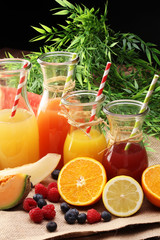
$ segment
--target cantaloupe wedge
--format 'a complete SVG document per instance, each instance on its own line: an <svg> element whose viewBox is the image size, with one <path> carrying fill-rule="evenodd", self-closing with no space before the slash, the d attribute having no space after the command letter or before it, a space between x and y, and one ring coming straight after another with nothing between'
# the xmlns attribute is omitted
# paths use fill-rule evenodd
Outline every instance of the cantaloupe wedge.
<svg viewBox="0 0 160 240"><path fill-rule="evenodd" d="M50 153L48 154L36 162L34 163L27 164L14 168L8 168L0 171L0 178L3 176L13 175L19 173L27 174L27 175L31 176L31 181L33 185L34 185L40 182L45 178L55 169L59 162L61 157L61 155L52 153Z"/></svg>
<svg viewBox="0 0 160 240"><path fill-rule="evenodd" d="M0 177L0 209L8 209L12 208L22 202L25 197L27 196L30 191L31 187L30 178L31 177L25 174L14 174L16 175L4 176Z"/></svg>

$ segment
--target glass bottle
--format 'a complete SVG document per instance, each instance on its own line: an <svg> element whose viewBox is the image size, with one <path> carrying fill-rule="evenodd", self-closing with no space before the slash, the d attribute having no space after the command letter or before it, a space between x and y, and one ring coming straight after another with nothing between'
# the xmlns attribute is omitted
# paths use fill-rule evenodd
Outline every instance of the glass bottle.
<svg viewBox="0 0 160 240"><path fill-rule="evenodd" d="M15 58L9 59L0 59L0 169L11 167L16 167L25 164L31 163L37 161L39 158L39 142L37 121L28 101L26 88L27 82L27 76L29 71L31 67L31 63L27 60ZM13 107L17 93L17 88L19 84L21 78L23 78L23 84L21 84L22 90L19 94L19 99L15 115L11 117L11 113L13 113L12 107Z"/></svg>
<svg viewBox="0 0 160 240"><path fill-rule="evenodd" d="M95 101L97 95L97 91L91 91L84 90L80 91L74 91L65 95L62 99L62 108L64 115L68 120L70 124L70 130L66 138L64 145L63 155L64 159L64 164L76 157L90 157L102 162L103 156L103 152L107 145L105 137L101 130L101 121L98 117L100 114L100 110L101 106L105 99L105 97L102 93L102 97L96 102ZM96 116L94 121L90 122L92 111L96 105ZM87 130L90 125L91 129L87 134Z"/></svg>
<svg viewBox="0 0 160 240"><path fill-rule="evenodd" d="M61 108L61 97L67 92L72 90L75 86L74 75L75 77L75 68L77 64L79 59L77 53L63 52L49 52L42 55L38 58L38 62L41 67L43 75L43 92L41 101L39 107L37 117L38 124L39 130L39 141L40 157L44 156L48 153L54 153L61 154L61 159L59 164L57 168L60 169L63 165L63 147L66 136L69 129L69 125L66 119L62 116L58 114ZM67 86L65 85L67 81Z"/></svg>
<svg viewBox="0 0 160 240"><path fill-rule="evenodd" d="M142 102L131 100L116 100L118 101L113 101L107 104L103 109L103 110L107 117L109 123L110 131L108 135L108 146L105 152L103 160L103 164L106 170L108 179L112 178L118 175L126 175L130 176L134 178L139 182L141 182L141 175L144 170L148 165L148 160L147 153L144 146L143 141L142 125L145 117L149 110L148 106L143 113L139 113L142 105ZM136 120L139 122L136 132L132 138L130 137L132 132L135 127Z"/></svg>

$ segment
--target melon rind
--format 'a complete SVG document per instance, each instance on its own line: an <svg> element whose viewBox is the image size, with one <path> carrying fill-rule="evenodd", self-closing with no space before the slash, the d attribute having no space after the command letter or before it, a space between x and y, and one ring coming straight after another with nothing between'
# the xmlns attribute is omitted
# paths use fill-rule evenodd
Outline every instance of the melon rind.
<svg viewBox="0 0 160 240"><path fill-rule="evenodd" d="M0 179L2 176L13 175L19 173L27 174L27 175L31 176L31 178L30 180L32 183L34 185L40 182L46 178L57 166L60 160L61 156L61 155L53 153L50 153L48 154L36 162L28 164L23 165L15 168L8 168L0 171Z"/></svg>
<svg viewBox="0 0 160 240"><path fill-rule="evenodd" d="M22 178L22 181L24 181L24 184L23 184L20 192L17 192L17 197L15 201L14 199L12 203L12 198L8 199L10 202L9 204L5 205L6 204L0 205L0 210L4 210L12 208L16 206L22 202L27 196L29 193L31 189L31 187L30 176L29 176L25 174L14 174L16 175L6 176L10 178L14 177L13 176ZM14 191L18 191L18 189L16 189L16 184L15 186L13 185L14 186L10 186L16 190ZM10 187L9 189L8 187L7 192L10 191ZM1 178L2 183L3 182L3 178ZM3 194L5 194L4 192Z"/></svg>

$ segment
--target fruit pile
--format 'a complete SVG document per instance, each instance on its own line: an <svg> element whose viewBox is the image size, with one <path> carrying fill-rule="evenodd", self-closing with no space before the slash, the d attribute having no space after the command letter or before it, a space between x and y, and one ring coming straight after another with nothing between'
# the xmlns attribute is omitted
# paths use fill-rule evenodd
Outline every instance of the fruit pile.
<svg viewBox="0 0 160 240"><path fill-rule="evenodd" d="M46 227L48 231L52 232L56 230L57 226L56 222L50 221L55 218L56 214L56 212L55 207L53 203L56 203L60 201L60 197L61 197L57 188L57 183L55 182L50 182L46 188L43 184L39 183L35 185L35 193L33 196L33 198L29 197L25 198L23 202L23 209L30 214L29 215L29 216L31 220L35 223L40 223L44 220L43 219L47 220L51 220L47 223ZM87 213L79 213L79 212L76 208L72 208L65 202L60 203L60 208L63 214L64 214L64 218L68 224L73 224L77 222L77 223L82 224L86 223L86 221L91 224L93 223L100 222L102 218L104 220L103 221L107 222L111 220L111 215L108 211L104 211L100 214L97 210L92 208L87 211ZM52 177L57 180L59 171L57 170L56 170L52 172ZM50 202L52 202L52 203L48 203L45 199L46 199Z"/></svg>
<svg viewBox="0 0 160 240"><path fill-rule="evenodd" d="M80 157L72 160L65 165L61 170L55 170L51 172L47 166L47 173L50 172L54 181L49 183L47 187L37 181L37 179L42 179L40 173L43 169L43 176L47 175L44 170L46 163L52 164L55 159L56 161L56 165L54 162L54 169L59 160L59 155L52 154L47 156L35 163L26 165L13 169L9 169L0 171L0 192L4 192L0 199L0 209L8 209L17 205L23 200L23 209L29 213L30 220L36 223L41 223L44 219L49 221L46 225L47 230L51 232L55 231L57 228L57 224L53 221L56 215L55 207L53 203L60 203L60 208L65 220L69 224L83 224L88 223L90 224L102 221L107 222L111 220L111 213L115 216L124 217L131 216L139 210L143 202L143 196L145 195L151 203L160 208L160 165L155 165L147 168L142 175L142 186L134 179L128 176L118 176L113 178L107 182L107 177L103 165L97 161L93 159L85 157ZM74 206L91 206L102 198L105 210L100 213L91 207L87 212L79 212ZM33 180L35 193L32 198L27 196L31 187L30 179ZM13 174L5 176L5 172ZM23 170L23 173L19 173L19 170ZM36 172L38 172L38 178L36 178ZM29 171L31 173L31 177L28 175Z"/></svg>

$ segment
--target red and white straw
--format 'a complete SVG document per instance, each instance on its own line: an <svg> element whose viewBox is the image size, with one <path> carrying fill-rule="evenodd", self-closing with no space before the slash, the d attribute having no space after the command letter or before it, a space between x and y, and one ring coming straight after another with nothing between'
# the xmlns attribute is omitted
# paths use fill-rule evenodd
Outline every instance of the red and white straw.
<svg viewBox="0 0 160 240"><path fill-rule="evenodd" d="M111 65L111 62L107 62L107 64L103 75L102 80L100 84L100 86L96 97L95 102L97 102L101 99L104 87L108 76ZM90 120L90 122L93 121L96 115L96 110L97 104L95 104L92 109ZM91 126L89 126L86 130L87 133L89 133L91 129Z"/></svg>
<svg viewBox="0 0 160 240"><path fill-rule="evenodd" d="M21 71L20 75L20 79L17 90L16 95L14 101L14 102L11 113L11 117L14 117L16 113L17 108L21 93L22 89L25 84L25 70L24 70L22 71ZM28 62L26 63L25 63L23 67L24 69L28 66Z"/></svg>

